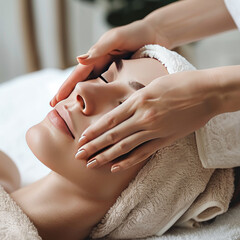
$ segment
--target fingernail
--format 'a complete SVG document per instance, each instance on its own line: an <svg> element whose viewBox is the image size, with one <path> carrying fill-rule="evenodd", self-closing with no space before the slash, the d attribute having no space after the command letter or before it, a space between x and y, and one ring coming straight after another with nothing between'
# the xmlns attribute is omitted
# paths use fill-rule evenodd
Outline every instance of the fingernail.
<svg viewBox="0 0 240 240"><path fill-rule="evenodd" d="M53 100L51 100L50 103L49 103L51 107L53 107L53 103L52 102Z"/></svg>
<svg viewBox="0 0 240 240"><path fill-rule="evenodd" d="M112 166L111 168L111 172L115 173L116 172L120 171L120 166Z"/></svg>
<svg viewBox="0 0 240 240"><path fill-rule="evenodd" d="M87 157L85 156L87 155L85 150L83 149L79 149L75 156L75 158L79 158L79 159Z"/></svg>
<svg viewBox="0 0 240 240"><path fill-rule="evenodd" d="M94 160L89 160L87 163L87 167L90 168L88 167L92 168L98 165L98 164L96 160L97 159L92 159Z"/></svg>
<svg viewBox="0 0 240 240"><path fill-rule="evenodd" d="M55 98L58 103L59 99L59 94L56 94L55 97Z"/></svg>
<svg viewBox="0 0 240 240"><path fill-rule="evenodd" d="M84 135L82 135L78 141L79 146L80 145L83 145L86 141L86 136Z"/></svg>
<svg viewBox="0 0 240 240"><path fill-rule="evenodd" d="M77 59L86 59L90 56L87 52L86 54L83 54L79 56L77 56Z"/></svg>

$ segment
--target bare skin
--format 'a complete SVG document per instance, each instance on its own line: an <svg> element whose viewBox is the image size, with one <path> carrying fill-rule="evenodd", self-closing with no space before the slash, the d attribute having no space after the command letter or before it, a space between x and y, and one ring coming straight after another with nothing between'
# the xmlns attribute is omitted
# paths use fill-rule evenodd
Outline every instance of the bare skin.
<svg viewBox="0 0 240 240"><path fill-rule="evenodd" d="M69 97L58 104L55 108L59 113L67 122L69 127L72 122L71 130L74 138L65 130L61 127L62 121L49 114L43 121L29 129L26 135L27 143L32 151L40 161L53 170L49 175L34 183L11 193L12 197L29 217L37 228L42 239L67 239L71 240L84 239L90 234L91 230L102 218L108 210L114 203L119 195L128 185L142 167L146 164L147 160L143 161L127 171L121 173L113 174L110 171L112 163L107 164L97 169L90 169L86 168L86 160L76 161L74 152L78 149L78 139L85 128L98 119L105 113L119 105L119 101L124 101L136 90L135 78L141 84L147 85L152 80L159 76L167 74L166 70L160 62L154 59L123 60L121 73L117 78L111 78L117 71L115 62L110 68L106 76L108 83L99 78L80 83L76 87ZM67 108L71 121L67 120L62 111ZM151 76L150 80L146 69L148 69ZM6 168L4 172L9 171ZM138 76L142 76L140 80Z"/></svg>
<svg viewBox="0 0 240 240"><path fill-rule="evenodd" d="M140 160L142 152L154 152L156 146L161 147L169 145L178 139L202 127L206 122L217 114L240 109L239 103L239 66L232 66L191 72L179 73L154 80L148 87L134 94L122 105L112 111L88 128L81 137L79 148L86 149L85 159L91 159L90 155L96 154L98 150L103 150L105 146L112 146L97 156L97 167L109 162L117 157L129 153L124 160L115 166L121 171L133 166ZM214 34L237 28L225 5L224 0L184 0L166 6L151 13L143 19L124 26L112 29L104 34L98 41L87 53L78 57L79 64L76 69L61 87L51 102L52 106L69 95L76 83L85 80L89 75L98 75L116 58L120 58L128 56L139 48L146 44L159 44L170 49L191 42L201 39ZM161 90L163 85L166 91ZM233 84L237 88L231 88Z"/></svg>
<svg viewBox="0 0 240 240"><path fill-rule="evenodd" d="M16 165L15 164L11 159L9 159L11 158L1 151L0 152L0 185L9 193L10 193L16 190L20 187L20 175Z"/></svg>
<svg viewBox="0 0 240 240"><path fill-rule="evenodd" d="M240 66L230 66L212 69L184 72L169 75L156 79L145 88L135 93L123 104L117 108L103 116L99 121L93 124L85 130L79 144L79 149L84 149L86 153L84 157L88 158L96 152L107 146L112 146L95 157L97 164L88 167L102 166L125 153L125 159L120 162L113 165L113 168L118 166L119 171L128 169L136 163L145 159L141 157L142 153L151 154L158 148L168 146L176 140L183 137L204 126L212 117L225 112L232 112L240 109L240 104L239 100L240 92L240 83L239 78ZM114 140L109 136L115 136Z"/></svg>
<svg viewBox="0 0 240 240"><path fill-rule="evenodd" d="M151 13L143 19L124 26L112 29L108 31L89 49L88 53L78 57L78 61L81 63L72 74L65 82L51 101L51 105L55 106L57 102L62 100L70 94L77 82L85 80L91 74L97 76L102 73L111 62L117 57L122 57L127 56L141 47L147 44L158 44L167 48L172 49L181 45L199 40L212 35L236 28L236 26L227 9L223 0L183 0L166 6L156 10Z"/></svg>

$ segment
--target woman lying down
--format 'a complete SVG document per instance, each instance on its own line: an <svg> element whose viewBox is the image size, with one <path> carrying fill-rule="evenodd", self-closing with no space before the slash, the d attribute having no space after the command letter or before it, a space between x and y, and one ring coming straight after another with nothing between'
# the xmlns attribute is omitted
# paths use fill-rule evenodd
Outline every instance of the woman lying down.
<svg viewBox="0 0 240 240"><path fill-rule="evenodd" d="M178 54L156 45L148 45L139 50L132 59L114 62L107 71L101 77L83 82L79 82L69 97L61 102L47 115L43 121L32 127L26 132L26 139L29 147L39 160L53 171L39 181L19 189L20 183L19 173L15 165L5 154L1 153L0 158L0 182L2 186L0 192L0 237L4 235L8 239L66 239L70 240L79 239L108 237L112 239L137 238L163 234L174 225L185 227L197 227L200 223L214 218L218 215L226 212L231 201L236 195L234 189L234 169L217 169L203 168L198 152L199 144L196 143L195 134L191 134L170 146L160 150L148 159L125 171L113 174L110 170L112 164L107 164L97 169L87 169L85 160L77 161L74 155L78 148L78 140L84 130L93 122L109 111L117 106L134 92L149 84L155 78L179 71L194 70L194 67ZM204 127L204 134L197 134L201 137L207 135L206 142L211 145L211 133L223 120L219 117L214 119L214 124L209 124ZM234 120L240 116L235 116L230 118L231 123L229 129L224 117L226 131L232 131ZM224 143L224 135L219 137ZM214 138L218 137L215 130Z"/></svg>

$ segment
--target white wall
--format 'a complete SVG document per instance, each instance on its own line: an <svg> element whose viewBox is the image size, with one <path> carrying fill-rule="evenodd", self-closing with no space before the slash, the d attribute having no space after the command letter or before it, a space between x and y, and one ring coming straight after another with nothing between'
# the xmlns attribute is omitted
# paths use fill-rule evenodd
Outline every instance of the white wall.
<svg viewBox="0 0 240 240"><path fill-rule="evenodd" d="M3 0L0 0L0 34L1 32L0 41L0 82L11 78L15 76L23 74L26 72L26 68L24 50L22 47L23 45L23 41L20 20L19 22L20 17L19 12L19 0L11 0L7 1Z"/></svg>
<svg viewBox="0 0 240 240"><path fill-rule="evenodd" d="M182 47L182 52L187 59L194 65L199 69L214 67L224 66L229 65L236 65L236 64L240 65L240 33L238 30L228 31L229 32L219 34L189 45Z"/></svg>
<svg viewBox="0 0 240 240"><path fill-rule="evenodd" d="M103 1L98 1L98 3L94 5L90 4L75 0L71 1L65 0L67 9L68 24L67 25L67 34L72 36L71 40L72 41L68 42L69 50L68 57L69 57L68 61L73 61L74 65L76 62L75 58L79 55L87 52L88 49L97 41L100 36L110 28L105 21L104 18L105 5L102 4Z"/></svg>
<svg viewBox="0 0 240 240"><path fill-rule="evenodd" d="M20 7L21 1L17 0L0 0L0 57L0 83L19 75L25 74L27 71L26 57L23 45L23 32L21 28L20 13ZM74 65L76 63L76 56L87 51L92 44L109 28L105 22L103 17L104 11L104 6L101 4L91 4L75 0L65 0L67 16L67 30L68 48L67 61ZM37 46L40 50L39 56L40 62L42 68L57 68L62 66L59 48L58 36L56 27L57 23L57 14L55 10L58 0L32 0L35 20L35 30L37 38Z"/></svg>

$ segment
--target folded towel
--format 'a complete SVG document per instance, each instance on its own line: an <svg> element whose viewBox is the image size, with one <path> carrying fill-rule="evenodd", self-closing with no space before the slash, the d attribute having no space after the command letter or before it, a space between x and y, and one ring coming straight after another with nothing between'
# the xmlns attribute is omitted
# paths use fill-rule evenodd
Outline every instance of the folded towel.
<svg viewBox="0 0 240 240"><path fill-rule="evenodd" d="M136 177L122 193L115 203L102 220L93 230L91 234L92 238L126 239L133 238L140 238L155 235L161 235L177 222L177 226L197 226L196 222L206 221L224 212L226 212L234 190L234 179L232 169L220 170L208 169L204 169L199 158L196 143L195 134L190 134L189 136L177 141L172 145L158 151L144 167L140 171ZM185 58L176 53L158 45L147 45L142 48L133 55L133 58L151 57L161 61L165 66L170 74L182 71L196 70Z"/></svg>
<svg viewBox="0 0 240 240"><path fill-rule="evenodd" d="M0 239L3 240L17 240L21 239L28 240L41 240L42 238L38 235L38 231L37 230L28 217L23 212L20 208L4 189L0 185Z"/></svg>
<svg viewBox="0 0 240 240"><path fill-rule="evenodd" d="M204 127L199 129L196 133L196 137L199 155L202 163L205 168L230 168L240 166L240 111L230 113L225 113L217 116L210 120Z"/></svg>

